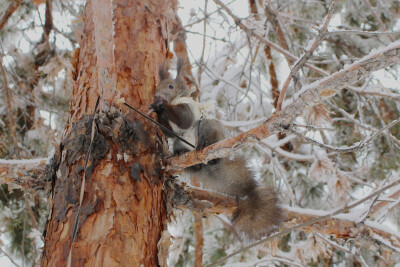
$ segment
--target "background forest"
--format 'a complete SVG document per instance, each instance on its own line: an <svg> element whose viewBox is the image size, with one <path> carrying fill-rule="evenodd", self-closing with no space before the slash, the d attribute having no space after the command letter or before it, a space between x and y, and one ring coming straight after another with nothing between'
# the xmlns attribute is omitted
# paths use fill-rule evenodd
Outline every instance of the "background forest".
<svg viewBox="0 0 400 267"><path fill-rule="evenodd" d="M377 71L371 71L352 84L343 84L338 94L306 110L295 122L295 127L269 137L241 151L255 170L258 183L276 187L289 219L283 227L291 227L307 220L308 216L323 216L361 200L360 204L350 210L335 216L332 225L323 224L293 231L241 252L225 261L225 266L393 266L400 261L400 187L397 182L400 178L400 96L399 65L394 64ZM200 101L214 103L215 107L214 116L223 122L233 136L253 128L266 120L277 110L284 109L305 86L337 72L373 52L378 52L400 38L400 2L392 0L354 0L350 1L280 0L205 0L201 1L180 1L178 13L185 28L187 49L195 81L200 91ZM82 24L84 1L36 0L0 0L0 158L4 160L51 158L55 145L59 143L66 122L74 74L71 61L83 33ZM42 235L48 215L47 193L33 189L24 191L4 183L0 188L0 265L5 266L37 266L44 241ZM171 243L168 260L169 266L191 266L195 265L196 235L202 238L204 245L199 257L206 266L248 244L239 241L229 227L229 216L212 214L198 220L189 210L176 210L169 224ZM199 223L203 226L202 233L197 232Z"/></svg>

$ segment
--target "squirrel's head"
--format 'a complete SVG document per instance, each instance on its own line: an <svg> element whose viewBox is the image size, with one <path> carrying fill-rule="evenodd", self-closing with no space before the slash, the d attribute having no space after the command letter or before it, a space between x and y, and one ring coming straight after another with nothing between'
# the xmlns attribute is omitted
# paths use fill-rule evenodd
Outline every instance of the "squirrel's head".
<svg viewBox="0 0 400 267"><path fill-rule="evenodd" d="M160 82L156 89L155 96L157 98L161 98L165 100L169 103L173 100L179 97L188 97L192 93L190 88L187 85L184 79L185 74L183 68L186 63L182 58L178 58L177 65L177 75L175 79L171 79L167 68L166 64L160 64L159 70Z"/></svg>

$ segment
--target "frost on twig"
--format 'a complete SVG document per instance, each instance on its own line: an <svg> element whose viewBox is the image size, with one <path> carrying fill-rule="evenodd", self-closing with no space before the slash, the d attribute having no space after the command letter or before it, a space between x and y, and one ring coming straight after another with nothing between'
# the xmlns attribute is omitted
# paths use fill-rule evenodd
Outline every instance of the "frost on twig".
<svg viewBox="0 0 400 267"><path fill-rule="evenodd" d="M301 67L305 65L308 60L313 54L315 50L319 45L328 33L327 28L332 17L333 13L337 0L332 2L332 3L329 9L328 15L326 17L324 24L319 31L317 36L314 39L310 47L305 52L302 57L295 62L283 86L278 100L277 107L277 111L281 111L282 104L288 87L290 82L294 77Z"/></svg>
<svg viewBox="0 0 400 267"><path fill-rule="evenodd" d="M294 96L293 100L286 104L281 111L274 114L265 122L259 126L232 138L227 139L207 147L199 151L194 151L169 159L167 163L169 171L176 171L197 164L217 158L225 157L234 151L248 143L256 142L278 132L287 131L295 119L300 116L307 109L335 95L342 89L361 79L372 72L387 67L400 61L400 41L397 41L384 48L372 52L365 57L329 76L305 86Z"/></svg>
<svg viewBox="0 0 400 267"><path fill-rule="evenodd" d="M364 211L365 207L360 210L355 208L378 196L384 191L390 189L395 189L400 182L399 179L387 185L380 188L369 195L349 206L333 212L290 207L286 206L284 207L286 214L286 221L285 226L286 230L280 233L284 233L288 230L297 229L316 232L333 236L342 239L356 239L367 235L374 239L379 238L388 242L393 250L400 251L400 236L394 234L390 231L384 229L372 221L368 220L362 223L359 222L359 213ZM189 187L183 188L175 188L174 193L174 203L180 207L185 207L202 214L216 213L221 214L231 214L236 206L236 202L233 198L197 188ZM261 243L267 241L265 240L256 242ZM368 211L371 207L367 206Z"/></svg>
<svg viewBox="0 0 400 267"><path fill-rule="evenodd" d="M8 184L9 189L25 189L42 190L45 188L46 182L45 176L47 163L47 159L35 159L31 160L0 160L0 184Z"/></svg>
<svg viewBox="0 0 400 267"><path fill-rule="evenodd" d="M361 238L367 237L373 240L376 240L393 250L399 252L400 250L400 236L396 233L391 232L387 230L382 229L381 225L368 221L363 224L357 223L358 214L351 211L353 209L375 197L387 190L395 187L400 184L400 179L397 179L387 185L377 190L365 197L349 205L331 212L315 211L307 209L291 208L286 208L287 218L293 218L295 225L277 233L271 235L233 252L206 266L209 267L214 266L244 251L278 237L288 234L292 231L298 229L319 231L345 239L356 237ZM352 232L355 232L354 237Z"/></svg>

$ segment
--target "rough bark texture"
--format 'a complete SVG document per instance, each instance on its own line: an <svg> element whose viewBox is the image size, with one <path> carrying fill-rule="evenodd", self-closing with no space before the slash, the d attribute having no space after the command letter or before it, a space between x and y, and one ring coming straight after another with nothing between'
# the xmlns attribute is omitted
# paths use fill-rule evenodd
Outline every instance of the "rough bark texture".
<svg viewBox="0 0 400 267"><path fill-rule="evenodd" d="M50 220L46 228L47 232L41 266L66 266L71 244L73 229L79 204L79 192L83 177L86 154L90 145L94 109L97 97L100 96L100 115L95 117L96 128L86 174L85 192L79 219L78 232L72 247L72 266L157 266L157 244L166 221L166 211L159 165L161 148L157 147L156 128L121 106L123 101L143 111L147 110L152 98L157 79L157 65L167 56L166 43L175 18L177 2L164 0L111 1L101 0L87 1L84 16L84 34L80 42L80 48L73 59L75 68L75 82L68 120L61 145L61 161L57 172L53 194ZM102 30L97 29L99 19L105 21ZM118 110L112 107L121 108L126 117ZM100 10L101 5L108 7ZM115 87L108 84L114 83Z"/></svg>

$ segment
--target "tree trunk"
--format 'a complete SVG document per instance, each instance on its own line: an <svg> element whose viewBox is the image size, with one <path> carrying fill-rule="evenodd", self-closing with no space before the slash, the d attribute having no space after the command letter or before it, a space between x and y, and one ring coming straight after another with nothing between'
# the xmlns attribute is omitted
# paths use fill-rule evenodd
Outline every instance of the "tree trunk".
<svg viewBox="0 0 400 267"><path fill-rule="evenodd" d="M72 245L71 266L157 266L157 243L165 225L166 217L165 200L159 168L161 149L157 142L156 128L121 105L123 101L145 112L152 100L157 78L157 65L168 55L166 46L171 26L175 21L177 2L166 0L140 0L132 1L88 0L85 8L83 36L80 42L80 47L72 61L75 68L75 82L68 120L60 146L61 156L53 187L51 212L46 229L45 245L41 262L41 266L66 266L73 237L73 230L79 207L79 195L83 177L86 177L83 200L81 205L76 237ZM95 117L94 139L87 167L85 171L85 160L92 138L92 123L96 100L100 96L99 115Z"/></svg>

